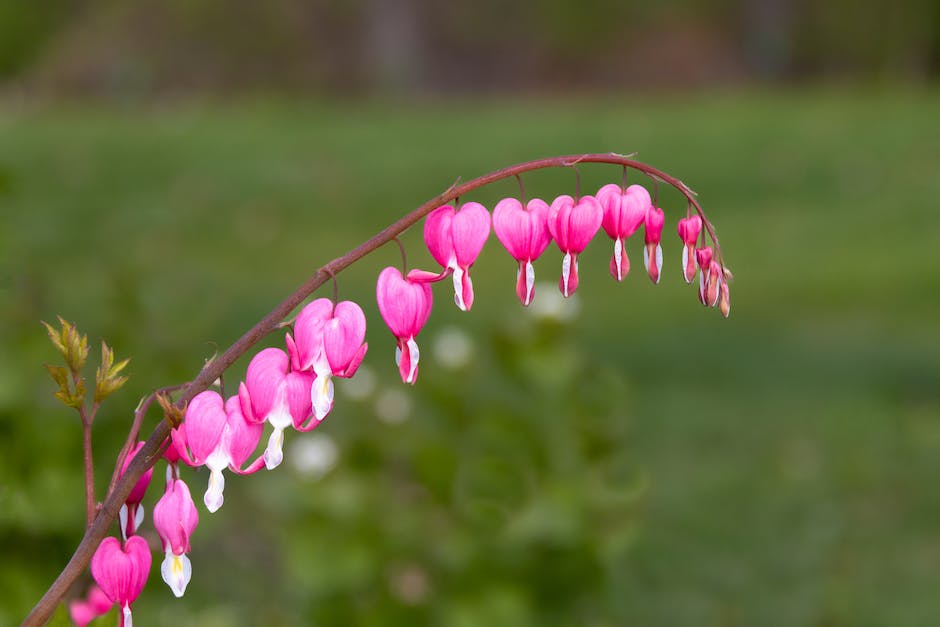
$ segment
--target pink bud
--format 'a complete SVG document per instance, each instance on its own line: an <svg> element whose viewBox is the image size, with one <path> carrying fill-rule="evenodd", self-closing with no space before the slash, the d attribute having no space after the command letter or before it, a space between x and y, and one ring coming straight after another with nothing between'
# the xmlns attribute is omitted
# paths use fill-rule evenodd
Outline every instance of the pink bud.
<svg viewBox="0 0 940 627"><path fill-rule="evenodd" d="M663 257L660 243L661 239L661 235L665 221L664 213L661 209L651 206L647 214L645 221L645 239L644 264L653 283L658 285L661 275Z"/></svg>
<svg viewBox="0 0 940 627"><path fill-rule="evenodd" d="M90 567L93 578L108 598L122 608L122 625L131 625L131 614L130 605L139 595L147 581L151 565L151 556L149 547L142 537L136 535L128 538L123 547L116 537L107 537L103 540L92 557Z"/></svg>
<svg viewBox="0 0 940 627"><path fill-rule="evenodd" d="M561 251L565 254L562 266L562 275L559 282L559 287L563 295L567 297L574 293L578 286L578 256L594 236L601 225L604 215L603 208L593 196L583 196L576 204L572 197L563 194L553 201L550 208L549 229L554 240Z"/></svg>
<svg viewBox="0 0 940 627"><path fill-rule="evenodd" d="M542 199L531 199L523 209L521 202L513 198L506 198L498 202L493 211L493 227L500 242L519 264L516 289L517 295L524 306L528 306L534 297L534 284L535 276L533 263L544 251L552 240L548 224L550 208Z"/></svg>
<svg viewBox="0 0 940 627"><path fill-rule="evenodd" d="M701 217L696 214L691 217L680 219L677 226L678 234L684 245L682 261L683 275L687 283L691 283L695 275L697 265L696 260L695 247L702 228L702 222Z"/></svg>
<svg viewBox="0 0 940 627"><path fill-rule="evenodd" d="M145 472L137 482L125 501L127 504L139 504L143 499L152 477L153 471L153 466ZM141 441L130 451L126 455L122 465L121 476L125 473L132 460L143 446L145 442Z"/></svg>
<svg viewBox="0 0 940 627"><path fill-rule="evenodd" d="M406 383L414 383L417 377L419 352L415 339L429 317L433 302L431 288L427 283L416 280L415 276L420 275L421 271L411 271L405 279L399 270L393 267L386 267L378 277L376 294L379 310L386 324L398 340L396 359L402 379Z"/></svg>
<svg viewBox="0 0 940 627"><path fill-rule="evenodd" d="M69 613L72 620L78 627L83 627L96 618L109 612L113 604L104 593L97 585L92 585L88 592L86 599L74 600L69 603Z"/></svg>
<svg viewBox="0 0 940 627"><path fill-rule="evenodd" d="M161 576L177 597L182 597L191 577L191 563L186 555L190 550L190 537L199 522L198 513L187 486L182 480L172 480L167 486L166 491L154 508L153 516L155 528L162 541L166 556L161 567Z"/></svg>
<svg viewBox="0 0 940 627"><path fill-rule="evenodd" d="M651 203L648 191L642 185L632 185L623 190L616 184L607 184L600 189L596 197L604 211L602 226L609 237L614 240L614 251L610 264L610 270L613 277L620 281L628 274L630 266L624 247L624 240L632 235L644 222Z"/></svg>
<svg viewBox="0 0 940 627"><path fill-rule="evenodd" d="M727 319L730 315L730 293L728 281L724 279L721 283L719 303L719 308L723 316Z"/></svg>
<svg viewBox="0 0 940 627"><path fill-rule="evenodd" d="M150 467L141 477L133 488L119 511L119 519L123 537L134 535L144 520L144 509L141 503L151 480L154 467ZM125 456L122 466L121 475L123 476L134 457L145 443L141 441L132 449Z"/></svg>
<svg viewBox="0 0 940 627"><path fill-rule="evenodd" d="M491 221L490 214L483 205L475 202L467 202L458 210L449 205L441 206L430 213L426 218L424 230L424 239L432 256L440 265L453 271L453 280L455 291L455 302L460 309L466 311L471 309L474 297L472 283L469 272L490 234Z"/></svg>

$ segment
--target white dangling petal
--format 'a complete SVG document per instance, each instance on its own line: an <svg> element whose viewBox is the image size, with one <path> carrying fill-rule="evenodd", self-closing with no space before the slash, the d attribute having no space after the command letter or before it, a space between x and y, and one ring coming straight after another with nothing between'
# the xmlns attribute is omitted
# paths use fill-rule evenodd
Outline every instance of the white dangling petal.
<svg viewBox="0 0 940 627"><path fill-rule="evenodd" d="M170 588L175 596L179 598L183 596L190 580L192 572L191 563L187 555L183 554L178 556L173 554L171 550L167 550L165 557L161 565L161 574L164 581Z"/></svg>
<svg viewBox="0 0 940 627"><path fill-rule="evenodd" d="M623 243L621 239L618 238L614 240L614 257L617 270L617 280L619 281L623 279L622 261L623 257Z"/></svg>
<svg viewBox="0 0 940 627"><path fill-rule="evenodd" d="M271 435L266 449L263 456L266 468L269 470L276 468L283 460L283 444L284 438L283 431L283 427L276 427Z"/></svg>
<svg viewBox="0 0 940 627"><path fill-rule="evenodd" d="M661 245L657 243L656 250L656 266L658 270L657 279L656 283L658 284L662 274L663 258L663 254Z"/></svg>
<svg viewBox="0 0 940 627"><path fill-rule="evenodd" d="M454 267L452 276L455 293L455 303L460 310L465 311L467 310L463 297L463 281L464 271L459 267Z"/></svg>
<svg viewBox="0 0 940 627"><path fill-rule="evenodd" d="M407 381L409 383L414 383L416 376L420 354L417 344L413 337L408 340L407 345L409 352L410 366Z"/></svg>
<svg viewBox="0 0 940 627"><path fill-rule="evenodd" d="M649 267L650 261L649 251L648 247L644 246L644 267L647 272L649 271Z"/></svg>
<svg viewBox="0 0 940 627"><path fill-rule="evenodd" d="M566 253L563 259L562 265L563 295L567 298L569 295L568 287L571 268L571 253Z"/></svg>
<svg viewBox="0 0 940 627"><path fill-rule="evenodd" d="M207 489L204 496L204 502L209 512L214 513L221 507L224 501L224 489L225 481L223 473L219 470L211 469Z"/></svg>
<svg viewBox="0 0 940 627"><path fill-rule="evenodd" d="M534 290L535 274L534 267L531 260L527 260L525 266L526 294L525 305L529 305L532 301Z"/></svg>
<svg viewBox="0 0 940 627"><path fill-rule="evenodd" d="M402 356L402 352L400 348L401 347L396 346L395 353L395 362L396 366L400 366L400 364Z"/></svg>
<svg viewBox="0 0 940 627"><path fill-rule="evenodd" d="M311 392L311 398L314 414L317 420L323 420L332 408L334 400L334 387L330 373L323 374L318 374L312 385Z"/></svg>
<svg viewBox="0 0 940 627"><path fill-rule="evenodd" d="M688 261L689 251L688 246L683 246L682 259L682 268L683 276L687 284L690 283L694 275L691 278L688 274Z"/></svg>
<svg viewBox="0 0 940 627"><path fill-rule="evenodd" d="M123 540L126 541L127 539L127 529L128 509L126 504L121 506L119 513L119 518L120 528Z"/></svg>
<svg viewBox="0 0 940 627"><path fill-rule="evenodd" d="M131 609L129 604L125 604L122 609L123 616L122 627L133 627Z"/></svg>
<svg viewBox="0 0 940 627"><path fill-rule="evenodd" d="M145 514L144 511L144 507L142 503L138 503L136 510L134 524L134 531L140 528L143 523Z"/></svg>

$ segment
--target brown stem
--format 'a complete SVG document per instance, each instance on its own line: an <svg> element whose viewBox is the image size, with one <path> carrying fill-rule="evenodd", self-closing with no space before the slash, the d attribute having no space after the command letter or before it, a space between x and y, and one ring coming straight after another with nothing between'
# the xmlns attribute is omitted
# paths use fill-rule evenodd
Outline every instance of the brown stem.
<svg viewBox="0 0 940 627"><path fill-rule="evenodd" d="M91 527L96 514L96 501L94 485L94 473L92 447L91 420L85 420L84 411L82 411L83 452L84 464L85 499L86 513L86 529Z"/></svg>
<svg viewBox="0 0 940 627"><path fill-rule="evenodd" d="M296 307L329 279L373 251L391 241L436 208L483 186L530 171L554 167L570 167L580 163L605 163L633 168L677 188L696 209L717 249L718 243L714 230L697 201L694 192L678 179L652 167L616 153L602 153L554 157L530 161L503 168L461 184L457 183L350 251L323 266L221 355L209 362L183 390L175 404L181 409L198 393L205 390L240 357L280 324ZM161 448L171 429L164 419L156 427L113 488L64 569L24 621L22 625L41 625L47 621L72 584L87 566L93 554L116 518L121 506L140 476L161 457Z"/></svg>

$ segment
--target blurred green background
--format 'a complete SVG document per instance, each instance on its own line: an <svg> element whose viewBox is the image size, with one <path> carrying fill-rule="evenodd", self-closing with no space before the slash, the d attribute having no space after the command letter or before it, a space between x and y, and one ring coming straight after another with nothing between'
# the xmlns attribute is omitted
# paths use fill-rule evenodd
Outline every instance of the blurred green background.
<svg viewBox="0 0 940 627"><path fill-rule="evenodd" d="M398 248L387 246L339 276L339 297L359 301L369 320L369 353L356 379L338 381L334 412L313 434L289 434L282 468L228 481L225 506L212 516L201 507L207 472L185 471L202 517L192 541L193 580L183 599L174 599L155 568L134 612L141 625L932 625L940 621L940 493L932 487L940 468L940 92L936 89L938 13L931 4L901 4L865 50L845 45L873 14L860 8L850 20L781 0L707 5L673 2L645 11L630 3L508 5L505 25L494 3L443 10L420 1L315 3L312 16L285 0L264 11L239 2L233 18L213 3L65 3L0 5L3 46L0 162L0 625L19 622L64 565L82 534L83 516L79 420L52 398L53 385L41 366L57 359L39 322L62 314L90 336L95 358L100 338L131 359L131 381L102 407L95 430L98 489L103 490L138 399L155 387L187 380L325 262L341 254L452 183L525 159L578 152L627 151L689 183L717 228L734 281L731 320L703 308L681 278L675 224L686 208L679 194L663 187L665 279L654 287L642 272L641 241L627 242L634 269L622 285L608 276L609 242L602 232L583 255L578 297L562 305L554 292L561 256L553 246L537 264L537 303L526 311L514 297L515 264L493 236L473 270L477 301L469 315L455 310L448 281L436 287L433 316L420 336L422 371L414 389L401 383L393 363L394 341L377 314L373 283L382 266L398 263ZM528 196L549 197L574 190L573 173L559 169L524 176ZM619 168L582 166L583 191L620 179ZM434 267L417 229L403 237L411 265ZM324 60L326 41L287 38L289 32L330 32L346 44ZM508 180L467 197L491 206L518 188ZM667 46L651 49L631 35L656 24ZM158 546L148 515L160 492L161 463L148 496L146 534ZM245 359L225 379L230 393L244 373ZM421 43L405 50L384 25ZM762 25L778 26L778 39L753 33ZM523 37L510 26L533 15ZM360 45L386 36L388 49ZM342 39L342 24L362 38Z"/></svg>

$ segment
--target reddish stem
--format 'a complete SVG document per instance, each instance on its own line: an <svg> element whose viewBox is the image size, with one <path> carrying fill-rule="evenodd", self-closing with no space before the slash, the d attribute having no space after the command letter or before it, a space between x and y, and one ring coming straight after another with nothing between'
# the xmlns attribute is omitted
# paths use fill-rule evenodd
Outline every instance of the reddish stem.
<svg viewBox="0 0 940 627"><path fill-rule="evenodd" d="M83 454L84 464L85 499L86 513L86 529L90 528L96 516L96 502L94 484L94 476L92 446L91 421L86 419L82 410Z"/></svg>
<svg viewBox="0 0 940 627"><path fill-rule="evenodd" d="M678 179L652 167L616 153L599 153L545 158L505 167L462 184L455 184L344 255L327 263L218 357L209 362L183 390L175 405L181 409L198 393L205 390L230 366L270 332L275 330L289 314L327 280L378 248L391 241L436 208L483 186L530 171L554 167L570 167L580 163L606 163L633 168L674 187L684 195L702 218L705 227L718 251L718 241L713 227L704 214L691 189ZM64 569L24 621L22 625L41 625L47 621L72 584L87 567L93 554L117 517L121 506L137 481L162 456L162 448L170 430L169 424L164 419L156 427L113 488ZM148 405L156 397L154 393L144 401Z"/></svg>

